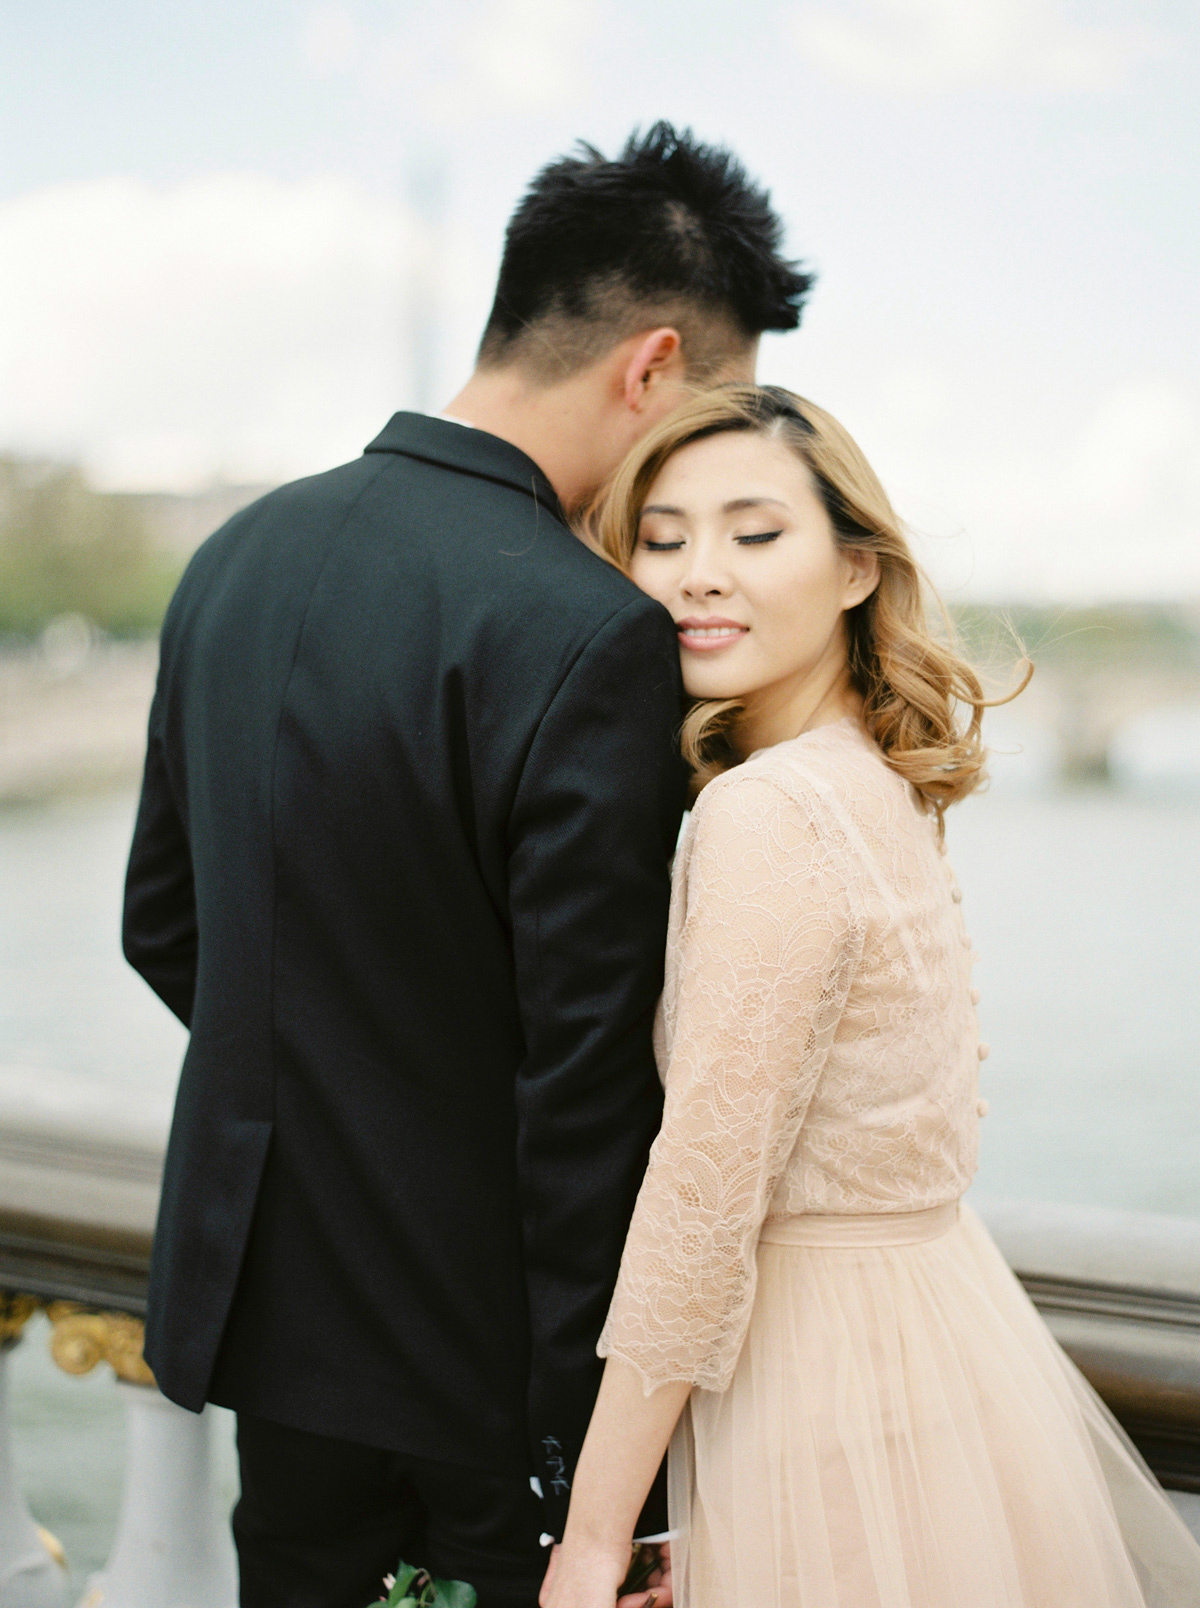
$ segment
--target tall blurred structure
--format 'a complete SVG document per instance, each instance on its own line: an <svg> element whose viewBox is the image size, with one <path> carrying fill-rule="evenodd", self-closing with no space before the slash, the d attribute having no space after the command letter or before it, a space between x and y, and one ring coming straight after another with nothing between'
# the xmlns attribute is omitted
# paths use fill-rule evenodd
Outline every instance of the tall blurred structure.
<svg viewBox="0 0 1200 1608"><path fill-rule="evenodd" d="M442 286L448 249L448 170L443 153L425 149L416 155L409 165L406 190L414 226L409 256L404 323L409 370L408 396L411 409L428 412L437 405L438 367L441 356Z"/></svg>

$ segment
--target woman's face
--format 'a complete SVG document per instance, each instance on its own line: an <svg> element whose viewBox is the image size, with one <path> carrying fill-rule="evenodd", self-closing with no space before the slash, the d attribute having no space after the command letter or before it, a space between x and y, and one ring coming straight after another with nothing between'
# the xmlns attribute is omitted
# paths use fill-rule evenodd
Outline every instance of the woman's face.
<svg viewBox="0 0 1200 1608"><path fill-rule="evenodd" d="M677 624L686 692L700 699L744 698L760 693L776 704L800 698L846 671L844 613L868 596L878 581L874 555L842 552L807 466L782 442L745 430L713 436L683 447L668 460L653 483L641 515L630 572L636 584L667 608Z"/></svg>

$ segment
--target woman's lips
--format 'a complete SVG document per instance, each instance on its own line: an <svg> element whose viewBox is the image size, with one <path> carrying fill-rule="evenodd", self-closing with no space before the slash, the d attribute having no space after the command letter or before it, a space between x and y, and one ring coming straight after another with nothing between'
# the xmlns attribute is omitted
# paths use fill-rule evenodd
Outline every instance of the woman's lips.
<svg viewBox="0 0 1200 1608"><path fill-rule="evenodd" d="M710 653L731 645L746 634L750 628L735 621L714 617L691 617L676 622L678 637L681 647L696 652Z"/></svg>

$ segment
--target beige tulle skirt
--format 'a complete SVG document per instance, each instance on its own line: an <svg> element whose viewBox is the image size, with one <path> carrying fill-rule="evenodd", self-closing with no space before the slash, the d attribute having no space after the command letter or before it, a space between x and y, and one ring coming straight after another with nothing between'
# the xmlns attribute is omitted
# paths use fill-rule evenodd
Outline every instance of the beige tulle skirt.
<svg viewBox="0 0 1200 1608"><path fill-rule="evenodd" d="M1110 1413L1053 1339L978 1219L963 1205L871 1217L804 1217L769 1225L760 1244L756 1301L746 1342L728 1392L694 1391L671 1447L670 1484L678 1604L685 1608L1196 1608L1200 1603L1200 1549Z"/></svg>

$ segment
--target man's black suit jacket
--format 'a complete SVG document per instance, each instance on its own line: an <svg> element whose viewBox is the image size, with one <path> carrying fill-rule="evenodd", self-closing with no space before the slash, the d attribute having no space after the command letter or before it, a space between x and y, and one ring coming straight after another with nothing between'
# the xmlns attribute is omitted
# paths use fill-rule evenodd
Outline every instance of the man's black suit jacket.
<svg viewBox="0 0 1200 1608"><path fill-rule="evenodd" d="M650 1042L666 934L668 869L684 798L675 736L682 706L676 640L668 615L575 539L542 472L511 444L447 420L397 414L359 461L276 491L233 519L197 552L168 611L127 888L124 936L127 958L191 1030L169 1147L151 1276L146 1355L165 1394L192 1410L208 1399L293 1427L464 1465L539 1474L551 1532L560 1535L568 1484L599 1379L594 1350L662 1102Z"/></svg>

